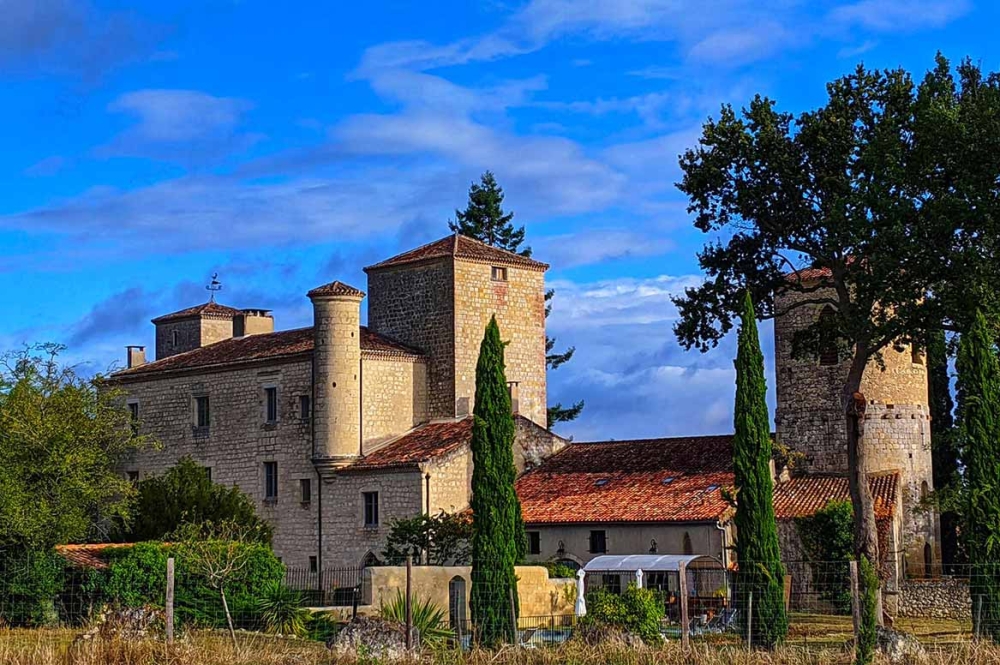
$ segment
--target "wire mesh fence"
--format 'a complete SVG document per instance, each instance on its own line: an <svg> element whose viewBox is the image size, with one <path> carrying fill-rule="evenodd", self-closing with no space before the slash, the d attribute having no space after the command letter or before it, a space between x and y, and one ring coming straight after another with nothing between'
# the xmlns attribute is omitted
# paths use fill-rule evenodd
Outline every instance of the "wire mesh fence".
<svg viewBox="0 0 1000 665"><path fill-rule="evenodd" d="M427 638L455 648L471 648L483 634L498 635L502 641L527 647L558 646L605 622L646 637L708 645L755 646L765 644L780 623L787 622L784 644L808 650L849 649L855 635L853 613L857 602L850 562L784 562L780 576L747 562L734 569L710 568L669 571L592 571L578 579L561 579L549 613L538 612L541 593L492 574L484 576L502 593L498 604L485 611L475 598L473 578L465 569L419 566L410 589L404 567L362 567L315 570L286 568L269 555L206 571L177 556L171 586L168 582L167 553L152 548L116 559L82 563L51 555L0 556L0 629L67 630L76 635L113 626L124 634L164 638L169 619L178 635L200 631L251 631L274 635L294 635L326 642L358 616L381 616L404 624L406 616L405 598L409 597L411 621ZM931 574L882 580L885 613L899 629L931 648L1000 637L1000 565L976 566L949 566L949 575ZM641 586L646 607L627 600L619 617L610 612L607 597L624 597ZM583 585L583 599L577 599L578 583Z"/></svg>

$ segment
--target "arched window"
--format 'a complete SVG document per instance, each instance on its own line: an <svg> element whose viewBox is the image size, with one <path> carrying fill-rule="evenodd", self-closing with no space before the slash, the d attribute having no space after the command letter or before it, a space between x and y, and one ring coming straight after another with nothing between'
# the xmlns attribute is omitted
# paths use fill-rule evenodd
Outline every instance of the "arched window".
<svg viewBox="0 0 1000 665"><path fill-rule="evenodd" d="M819 360L820 366L833 366L839 364L839 350L837 344L837 339L830 329L825 327L820 329L820 339ZM820 322L826 326L832 327L832 320L837 316L836 311L831 305L825 306L820 315Z"/></svg>
<svg viewBox="0 0 1000 665"><path fill-rule="evenodd" d="M921 347L917 343L912 343L910 348L911 352L911 361L913 364L922 365L925 363L925 355Z"/></svg>
<svg viewBox="0 0 1000 665"><path fill-rule="evenodd" d="M465 579L460 576L454 576L449 583L449 624L452 629L461 640L462 633L467 632L466 619L466 608L467 604L466 587Z"/></svg>
<svg viewBox="0 0 1000 665"><path fill-rule="evenodd" d="M924 548L924 577L931 577L933 568L933 551L930 543L925 543Z"/></svg>
<svg viewBox="0 0 1000 665"><path fill-rule="evenodd" d="M683 538L683 554L688 555L693 554L693 548L691 538L689 533L685 531Z"/></svg>
<svg viewBox="0 0 1000 665"><path fill-rule="evenodd" d="M926 480L921 483L921 497L920 497L922 501L927 501L929 494L929 486Z"/></svg>

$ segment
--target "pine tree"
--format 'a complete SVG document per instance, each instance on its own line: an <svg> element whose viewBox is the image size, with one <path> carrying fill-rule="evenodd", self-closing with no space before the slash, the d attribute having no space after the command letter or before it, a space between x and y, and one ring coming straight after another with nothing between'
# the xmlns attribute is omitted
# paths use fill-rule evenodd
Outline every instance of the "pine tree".
<svg viewBox="0 0 1000 665"><path fill-rule="evenodd" d="M478 639L483 646L490 647L503 642L512 642L516 636L517 588L514 567L523 550L525 540L520 506L514 487L516 472L513 455L515 426L505 374L504 347L494 316L486 327L477 365L474 416L471 445L473 460L472 494L471 505L473 513L472 562L470 608Z"/></svg>
<svg viewBox="0 0 1000 665"><path fill-rule="evenodd" d="M965 455L964 459L969 490L966 520L969 561L972 566L970 584L973 618L978 633L1000 642L1000 570L997 563L1000 557L1000 466L1000 367L994 342L995 336L982 313L977 312L970 329L961 336L957 361L960 428L959 433Z"/></svg>
<svg viewBox="0 0 1000 665"><path fill-rule="evenodd" d="M504 198L503 190L496 181L494 174L489 170L482 174L479 184L474 183L470 186L468 203L465 211L455 210L456 221L449 221L449 227L453 232L477 239L489 245L527 257L531 256L531 247L521 248L525 237L525 227L515 228L512 222L514 213L505 213L502 206Z"/></svg>
<svg viewBox="0 0 1000 665"><path fill-rule="evenodd" d="M456 221L449 221L449 230L473 238L492 246L527 257L531 257L531 247L521 247L525 238L524 226L515 228L512 222L515 213L506 213L503 209L504 193L490 170L482 174L479 184L474 183L470 186L468 203L465 211L455 210ZM565 407L559 402L547 408L547 426L551 427L558 423L572 421L578 417L584 406L584 400ZM546 336L546 369L554 370L570 360L575 352L575 346L560 352L553 351L557 339ZM551 301L555 292L550 288L545 294L545 315L547 319L551 311Z"/></svg>
<svg viewBox="0 0 1000 665"><path fill-rule="evenodd" d="M749 617L748 606L752 593L752 643L757 646L772 648L785 638L788 626L784 603L783 582L784 570L780 560L780 551L772 497L773 487L770 465L772 450L763 359L760 348L753 302L747 292L741 316L736 363L735 432L733 442L733 451L737 506L735 515L737 560L740 568L739 617Z"/></svg>

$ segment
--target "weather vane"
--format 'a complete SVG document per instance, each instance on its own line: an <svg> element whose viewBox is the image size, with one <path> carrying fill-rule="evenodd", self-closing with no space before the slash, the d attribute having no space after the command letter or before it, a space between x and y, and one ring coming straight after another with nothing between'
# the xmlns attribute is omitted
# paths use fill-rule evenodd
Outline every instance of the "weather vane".
<svg viewBox="0 0 1000 665"><path fill-rule="evenodd" d="M216 292L222 290L222 283L218 279L218 272L213 273L211 283L205 287L211 293L210 298L210 302L214 302Z"/></svg>

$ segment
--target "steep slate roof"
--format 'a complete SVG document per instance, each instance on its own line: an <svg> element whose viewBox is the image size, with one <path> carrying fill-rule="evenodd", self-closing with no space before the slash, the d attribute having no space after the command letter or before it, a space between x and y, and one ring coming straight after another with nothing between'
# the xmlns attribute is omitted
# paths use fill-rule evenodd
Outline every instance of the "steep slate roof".
<svg viewBox="0 0 1000 665"><path fill-rule="evenodd" d="M477 240L456 233L364 268L367 271L419 262L445 257L453 257L477 262L521 267L538 270L546 270L549 266L544 263L488 245Z"/></svg>
<svg viewBox="0 0 1000 665"><path fill-rule="evenodd" d="M315 288L309 291L307 296L311 298L315 296L349 296L362 298L366 295L363 291L338 280Z"/></svg>
<svg viewBox="0 0 1000 665"><path fill-rule="evenodd" d="M516 481L525 523L556 524L607 522L681 522L718 520L730 507L722 496L722 489L733 485L731 449L732 435L571 444Z"/></svg>
<svg viewBox="0 0 1000 665"><path fill-rule="evenodd" d="M812 515L832 501L850 501L850 495L848 478L844 476L830 476L808 475L793 478L776 486L774 493L774 506L777 519L790 519ZM876 518L891 518L895 511L899 477L897 473L880 473L869 475L869 483L873 497Z"/></svg>
<svg viewBox="0 0 1000 665"><path fill-rule="evenodd" d="M452 452L469 443L471 439L473 418L430 423L422 425L362 458L342 471L355 471L412 467L417 468L420 464Z"/></svg>
<svg viewBox="0 0 1000 665"><path fill-rule="evenodd" d="M311 353L314 347L313 328L309 327L229 339L115 373L112 378L128 378L136 376L144 376L165 371L216 367L263 360L278 359ZM396 357L421 357L420 352L388 338L368 330L366 326L360 326L360 343L362 351L381 356Z"/></svg>
<svg viewBox="0 0 1000 665"><path fill-rule="evenodd" d="M238 309L219 304L213 301L211 301L200 305L184 309L155 318L150 321L154 324L197 317L216 318L230 318L242 315L243 311Z"/></svg>

